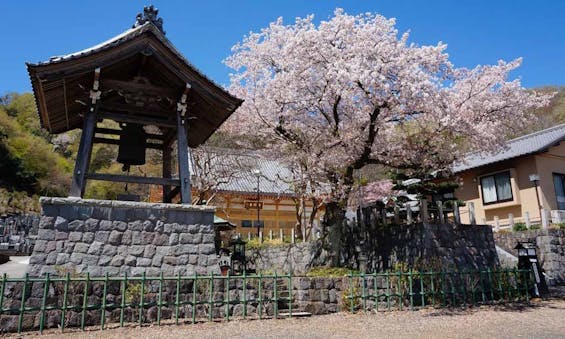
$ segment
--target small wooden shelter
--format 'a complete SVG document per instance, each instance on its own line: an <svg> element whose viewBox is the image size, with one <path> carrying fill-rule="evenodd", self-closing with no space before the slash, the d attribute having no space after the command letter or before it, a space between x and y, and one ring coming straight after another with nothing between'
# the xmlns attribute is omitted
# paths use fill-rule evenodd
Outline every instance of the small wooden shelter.
<svg viewBox="0 0 565 339"><path fill-rule="evenodd" d="M195 147L203 143L234 111L243 102L225 91L196 69L173 45L165 36L162 19L157 17L158 10L151 6L144 8L144 12L138 15L132 28L107 41L88 49L35 64L28 63L27 67L32 84L42 126L51 133L59 133L82 127L82 133L71 185L70 196L83 197L87 179L163 185L163 202L170 202L173 197L180 193L182 203L190 203L190 176L188 164L188 147ZM118 160L125 168L145 163L145 148L160 149L163 155L163 178L93 173L88 170L93 143L104 143L120 145ZM176 139L178 146L178 178L172 178L171 158L172 146ZM98 128L98 122L109 119L120 123L120 129ZM156 126L159 132L148 133L145 126ZM118 140L107 136L119 136Z"/></svg>

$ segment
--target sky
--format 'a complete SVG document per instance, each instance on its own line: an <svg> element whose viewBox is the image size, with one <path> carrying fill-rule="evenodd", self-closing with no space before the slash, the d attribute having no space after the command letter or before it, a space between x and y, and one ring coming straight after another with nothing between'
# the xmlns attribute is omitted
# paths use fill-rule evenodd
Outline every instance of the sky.
<svg viewBox="0 0 565 339"><path fill-rule="evenodd" d="M508 60L523 57L523 65L510 75L520 78L524 87L534 87L546 85L565 85L565 0L458 0L448 1L430 0L422 1L394 0L350 1L328 0L245 1L229 0L185 1L95 0L70 0L2 1L2 19L0 23L0 94L31 91L31 85L24 63L48 60L52 56L67 54L93 46L114 36L131 27L137 13L142 11L144 5L154 4L160 11L159 15L163 18L166 35L182 54L210 78L223 85L228 85L230 69L221 63L231 52L231 47L251 31L258 31L281 16L286 23L293 23L295 18L314 14L316 22L330 18L335 8L343 8L350 14L372 12L396 18L399 32L410 31L410 41L420 45L436 44L439 40L448 44L450 59L456 66L470 68L480 64L492 64L501 59Z"/></svg>

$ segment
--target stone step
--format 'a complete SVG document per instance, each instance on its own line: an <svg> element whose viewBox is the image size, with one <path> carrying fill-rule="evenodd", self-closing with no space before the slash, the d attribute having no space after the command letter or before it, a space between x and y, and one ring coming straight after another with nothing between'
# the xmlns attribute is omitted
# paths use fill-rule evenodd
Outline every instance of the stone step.
<svg viewBox="0 0 565 339"><path fill-rule="evenodd" d="M310 317L312 314L308 312L298 311L292 311L292 317ZM278 314L280 318L281 317L289 317L290 315L290 311L288 310L279 310Z"/></svg>

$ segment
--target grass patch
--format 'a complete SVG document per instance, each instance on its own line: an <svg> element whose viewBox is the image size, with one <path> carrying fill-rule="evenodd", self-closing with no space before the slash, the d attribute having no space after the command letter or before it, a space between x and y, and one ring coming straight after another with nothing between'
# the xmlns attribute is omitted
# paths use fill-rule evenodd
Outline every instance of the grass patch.
<svg viewBox="0 0 565 339"><path fill-rule="evenodd" d="M359 271L347 268L341 267L312 267L306 274L306 276L311 277L341 277L346 276L350 273L359 274Z"/></svg>

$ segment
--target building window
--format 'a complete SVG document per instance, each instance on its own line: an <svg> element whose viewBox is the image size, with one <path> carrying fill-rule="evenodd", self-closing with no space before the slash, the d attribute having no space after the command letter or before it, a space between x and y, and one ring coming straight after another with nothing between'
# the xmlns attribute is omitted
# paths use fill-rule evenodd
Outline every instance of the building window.
<svg viewBox="0 0 565 339"><path fill-rule="evenodd" d="M481 184L483 204L490 204L502 202L509 201L513 200L510 177L510 170L505 172L498 173L491 175L485 176L480 178Z"/></svg>
<svg viewBox="0 0 565 339"><path fill-rule="evenodd" d="M554 173L553 176L555 192L556 193L557 205L558 210L565 210L565 175L561 174Z"/></svg>
<svg viewBox="0 0 565 339"><path fill-rule="evenodd" d="M257 220L242 220L241 223L241 227L246 228L257 227ZM260 228L264 228L264 221L262 220L260 221L259 222L259 226Z"/></svg>

